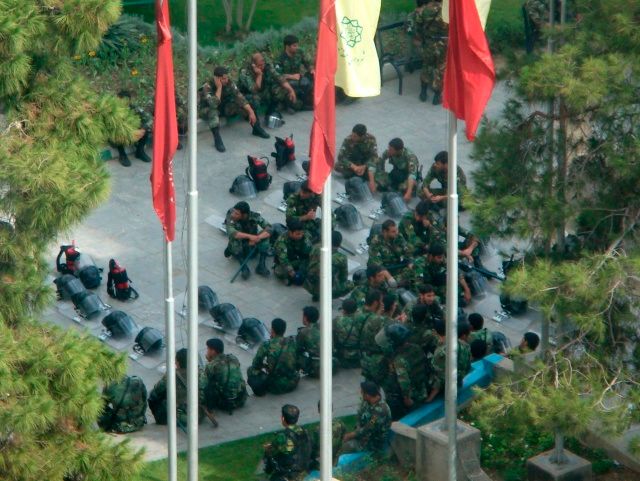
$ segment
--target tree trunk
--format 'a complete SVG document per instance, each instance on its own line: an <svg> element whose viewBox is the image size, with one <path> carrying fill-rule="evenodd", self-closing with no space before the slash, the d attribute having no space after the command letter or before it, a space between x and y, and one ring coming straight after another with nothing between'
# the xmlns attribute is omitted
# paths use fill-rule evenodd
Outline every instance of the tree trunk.
<svg viewBox="0 0 640 481"><path fill-rule="evenodd" d="M237 0L236 9L236 25L239 30L243 28L244 6L244 0Z"/></svg>
<svg viewBox="0 0 640 481"><path fill-rule="evenodd" d="M221 0L222 4L225 14L226 19L225 28L225 33L230 33L232 28L233 14L233 0Z"/></svg>
<svg viewBox="0 0 640 481"><path fill-rule="evenodd" d="M561 430L555 430L555 440L554 451L550 458L550 460L552 463L561 465L567 463L568 459L564 452L564 436Z"/></svg>
<svg viewBox="0 0 640 481"><path fill-rule="evenodd" d="M248 32L250 31L251 26L256 7L258 0L253 0L247 20L245 24L244 30Z"/></svg>

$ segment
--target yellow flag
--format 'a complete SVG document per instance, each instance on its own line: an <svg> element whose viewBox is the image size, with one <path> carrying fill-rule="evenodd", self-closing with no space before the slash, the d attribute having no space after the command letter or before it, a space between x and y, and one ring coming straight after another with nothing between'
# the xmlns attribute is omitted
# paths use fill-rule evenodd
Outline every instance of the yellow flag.
<svg viewBox="0 0 640 481"><path fill-rule="evenodd" d="M477 10L479 15L483 30L485 29L486 23L490 8L491 0L475 0ZM445 23L449 23L449 0L443 0L442 11L442 16Z"/></svg>
<svg viewBox="0 0 640 481"><path fill-rule="evenodd" d="M380 95L381 84L379 63L374 41L381 4L381 0L336 0L335 2L338 48L337 71L335 77L336 85L342 87L347 95L353 97L364 97Z"/></svg>

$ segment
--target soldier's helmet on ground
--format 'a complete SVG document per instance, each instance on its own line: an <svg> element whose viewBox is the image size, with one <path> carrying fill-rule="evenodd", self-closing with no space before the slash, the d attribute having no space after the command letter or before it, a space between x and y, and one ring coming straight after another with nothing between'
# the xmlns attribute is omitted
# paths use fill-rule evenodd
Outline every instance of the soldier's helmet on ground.
<svg viewBox="0 0 640 481"><path fill-rule="evenodd" d="M362 218L356 207L351 204L345 204L340 206L334 211L336 219L339 225L346 229L353 230L359 230L364 228Z"/></svg>
<svg viewBox="0 0 640 481"><path fill-rule="evenodd" d="M111 335L114 337L128 337L138 330L138 327L133 319L123 311L115 310L105 317L101 321L106 330L110 331Z"/></svg>
<svg viewBox="0 0 640 481"><path fill-rule="evenodd" d="M353 282L356 286L366 284L367 281L367 277L366 268L362 267L357 269L353 272L352 278Z"/></svg>
<svg viewBox="0 0 640 481"><path fill-rule="evenodd" d="M209 312L214 307L219 304L218 296L210 287L206 285L198 286L198 302L199 308L205 311Z"/></svg>
<svg viewBox="0 0 640 481"><path fill-rule="evenodd" d="M252 347L262 343L270 338L270 334L269 331L262 321L255 318L244 318L238 332L237 341L244 342Z"/></svg>
<svg viewBox="0 0 640 481"><path fill-rule="evenodd" d="M271 244L275 244L275 243L279 237L288 231L287 227L284 224L280 223L274 223L271 227L271 234L269 239L270 239Z"/></svg>
<svg viewBox="0 0 640 481"><path fill-rule="evenodd" d="M242 323L242 315L236 306L230 303L222 303L212 308L210 313L216 322L226 328L232 329L236 329L240 327Z"/></svg>
<svg viewBox="0 0 640 481"><path fill-rule="evenodd" d="M370 229L369 234L366 240L367 244L370 244L373 237L377 235L381 235L382 231L382 224L380 223L373 223Z"/></svg>
<svg viewBox="0 0 640 481"><path fill-rule="evenodd" d="M362 178L358 177L352 177L345 182L345 191L347 195L351 201L360 202L364 202L372 200L373 198L371 191L368 185Z"/></svg>
<svg viewBox="0 0 640 481"><path fill-rule="evenodd" d="M301 181L288 181L283 184L283 197L286 201L291 195L296 193L300 191L303 182Z"/></svg>
<svg viewBox="0 0 640 481"><path fill-rule="evenodd" d="M230 193L234 194L242 198L255 198L257 194L256 193L255 184L248 176L244 175L240 175L235 178L232 185L230 189L229 188Z"/></svg>
<svg viewBox="0 0 640 481"><path fill-rule="evenodd" d="M403 199L401 195L397 192L388 192L383 195L382 200L382 207L386 214L390 216L395 218L399 218L407 212L410 211Z"/></svg>
<svg viewBox="0 0 640 481"><path fill-rule="evenodd" d="M154 352L162 348L164 344L164 338L162 334L158 329L149 326L143 328L138 334L135 339L135 343L138 344L145 354Z"/></svg>

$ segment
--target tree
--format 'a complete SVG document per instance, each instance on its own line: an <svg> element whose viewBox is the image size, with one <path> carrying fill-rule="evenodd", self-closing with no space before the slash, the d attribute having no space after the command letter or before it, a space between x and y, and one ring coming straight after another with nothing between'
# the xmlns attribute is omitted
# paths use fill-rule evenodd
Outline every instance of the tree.
<svg viewBox="0 0 640 481"><path fill-rule="evenodd" d="M109 142L131 144L139 122L124 103L111 96L92 91L74 64L73 56L95 50L104 32L120 15L120 2L116 0L5 0L0 3L0 207L2 220L0 231L0 478L15 481L79 479L122 481L130 479L140 465L141 453L131 451L126 443L115 444L94 426L103 406L98 385L121 378L126 369L125 358L83 335L63 331L40 321L44 309L53 299L52 287L44 283L49 268L42 255L57 235L80 221L108 195L108 176L103 163L98 160L98 150Z"/></svg>
<svg viewBox="0 0 640 481"><path fill-rule="evenodd" d="M244 8L244 0L221 0L226 18L225 31L227 34L231 33L234 23L236 29L242 32L247 32L250 30L255 12L258 0L251 0L251 5L245 21Z"/></svg>

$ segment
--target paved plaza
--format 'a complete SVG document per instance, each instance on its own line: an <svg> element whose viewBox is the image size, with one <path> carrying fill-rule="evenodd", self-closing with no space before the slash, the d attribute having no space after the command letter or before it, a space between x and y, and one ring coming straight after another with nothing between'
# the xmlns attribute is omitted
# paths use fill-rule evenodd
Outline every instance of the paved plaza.
<svg viewBox="0 0 640 481"><path fill-rule="evenodd" d="M267 279L254 275L248 280L229 281L239 264L223 256L227 238L217 227L226 212L238 199L228 192L233 179L245 172L247 154L270 157L276 136L294 135L298 162L277 172L274 163L268 168L274 179L271 188L248 202L270 222L284 222L284 213L278 209L282 196L282 185L302 173L300 161L307 158L312 111L286 115L286 124L277 130L269 130L273 138L265 140L250 135L250 126L241 120L220 129L228 152L221 154L214 150L211 133L205 129L198 136L198 201L199 285L209 285L221 301L236 304L244 317L257 317L268 325L275 316L288 322L287 335L293 335L301 325L301 308L311 303L311 296L302 287L287 287L272 276ZM80 225L58 239L61 245L74 239L81 251L90 254L105 271L102 284L98 290L100 297L114 308L127 312L141 326L153 326L164 332L163 241L161 227L152 207L149 177L150 166L132 157L133 167L124 168L115 160L107 162L112 178L112 190L109 200L96 210ZM447 148L447 112L440 106L418 102L419 81L417 73L405 77L404 96L397 95L397 79L387 79L380 97L359 100L351 105L337 107L337 148L356 123L364 123L377 140L380 154L392 137L401 137L407 147L416 153L426 173L436 153ZM268 395L262 398L250 397L245 407L229 414L216 412L220 427L215 430L206 418L199 428L200 447L276 430L280 425L280 408L286 401L300 406L302 423L316 421L320 381L303 378L295 392L285 395ZM177 311L182 311L187 278L186 190L188 165L186 148L178 151L174 163L178 214L174 255L174 286ZM467 312L478 311L484 315L488 329L503 331L515 344L527 329L539 330L531 312L522 318L512 318L499 325L490 319L500 308L496 293L500 287L496 281L489 281L492 291L483 300L474 300ZM337 416L355 413L359 399L359 370L341 370L334 376L333 407ZM125 266L141 297L136 301L124 303L110 299L106 293L106 265L111 257ZM148 412L148 425L140 432L129 435L134 445L146 447L148 460L166 456L166 427L154 425L152 414ZM102 328L99 320L75 322L71 302L60 301L47 311L46 318L66 328L83 330L98 336ZM203 352L205 339L224 336L227 351L237 355L245 372L255 352L240 349L235 343L235 333L222 333L211 328L209 314L200 313L199 344ZM150 390L165 370L164 353L129 361L129 372L142 377ZM346 244L355 247L364 240L373 221L367 217L370 211L379 206L380 198L370 205L359 205L366 228L357 232L343 232ZM464 123L459 123L459 162L468 174L473 168L469 155L471 147L463 135ZM490 118L497 117L508 94L506 86L499 84L486 111ZM177 314L176 348L186 347L186 319ZM496 252L500 246L489 244L484 265L493 270L498 268L500 259ZM129 354L134 343L132 339L126 342L105 341L113 348ZM350 256L350 270L366 265L366 255ZM344 192L343 179L333 178L334 195ZM59 245L52 245L50 251L52 274ZM180 431L178 438L179 451L186 449L186 435ZM468 225L468 213L463 213L461 225ZM335 300L334 314L341 301Z"/></svg>

